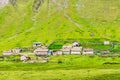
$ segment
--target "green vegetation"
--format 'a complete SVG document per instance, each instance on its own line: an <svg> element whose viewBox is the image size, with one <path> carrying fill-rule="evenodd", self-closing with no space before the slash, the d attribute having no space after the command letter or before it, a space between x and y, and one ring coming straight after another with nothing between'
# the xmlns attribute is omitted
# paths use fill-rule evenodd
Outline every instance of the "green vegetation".
<svg viewBox="0 0 120 80"><path fill-rule="evenodd" d="M111 50L115 52L120 52L120 44L117 44L113 46L115 47Z"/></svg>
<svg viewBox="0 0 120 80"><path fill-rule="evenodd" d="M85 69L81 69L79 70L56 70L40 71L12 71L14 72L8 71L4 71L0 72L1 73L0 75L0 79L3 80L27 80L25 79L32 80L112 80L116 79L114 80L119 80L120 78L119 74L120 75L119 69L113 70L115 69L87 69L83 70Z"/></svg>
<svg viewBox="0 0 120 80"><path fill-rule="evenodd" d="M4 50L20 47L19 48L23 47L25 52L28 47L29 47L31 52L32 50L33 52L33 48L31 48L33 42L43 42L44 45L49 45L49 49L54 49L56 50L61 49L64 44L70 44L75 41L76 41L80 42L83 47L86 48L92 48L96 50L103 50L110 49L110 51L116 52L120 52L120 44L108 45L99 44L97 45L91 43L96 43L98 42L103 43L104 40L115 41L120 41L120 26L119 28L120 20L120 0L67 0L70 2L65 3L66 5L62 4L62 0L57 0L58 2L57 3L51 2L54 0L49 0L49 4L48 4L47 0L43 0L45 1L40 3L33 0L17 0L17 2L13 2L2 9L0 9L0 53ZM16 56L6 57L4 61L0 58L0 80L120 80L120 55L113 53L115 54L100 55L102 56L90 55L87 56L83 55L72 55L54 56L50 56L50 61L47 63L23 63L19 60L19 56ZM36 58L33 55L29 57L31 57ZM60 3L60 6L56 5ZM87 44L90 43L92 44Z"/></svg>
<svg viewBox="0 0 120 80"><path fill-rule="evenodd" d="M81 46L84 48L93 48L95 50L110 50L115 51L111 48L113 48L112 44L108 45L104 45L104 41L108 40L110 39L101 38L97 38L87 39L83 38L85 39L81 38L79 39L70 39L64 40L60 39L56 40L50 44L48 48L51 49L55 50L53 49L57 50L61 49L63 45L69 45L70 43L70 45L74 42L76 42L74 41L80 42Z"/></svg>
<svg viewBox="0 0 120 80"><path fill-rule="evenodd" d="M0 79L3 80L11 80L9 79L16 80L27 80L25 79L34 80L79 80L77 79L86 80L114 80L112 79L118 80L120 79L119 74L120 76L120 71L119 73L120 67L120 58L117 58L120 56L115 56L111 57L107 56L107 57L102 56L102 57L94 55L85 56L77 55L65 55L61 56L52 56L50 57L50 61L47 63L40 63L42 64L34 63L23 63L19 61L17 62L12 60L12 58L10 58L4 61L0 61ZM107 63L110 62L114 64L104 64ZM57 63L60 62L61 60L61 63Z"/></svg>
<svg viewBox="0 0 120 80"><path fill-rule="evenodd" d="M50 0L50 5L48 9L47 0L44 0L38 11L38 13L34 13L33 10L33 0L20 0L16 2L17 8L16 8L11 5L9 5L0 10L0 47L0 51L12 48L21 47L31 46L32 42L37 41L43 42L45 44L49 44L55 40L58 39L66 40L69 39L90 38L88 39L97 38L106 38L110 40L120 41L119 31L120 29L119 24L120 14L120 7L119 0L114 1L112 0L86 0L74 0L67 2L67 8L62 9L63 4L59 7L54 3ZM58 0L58 3L62 3L61 0Z"/></svg>

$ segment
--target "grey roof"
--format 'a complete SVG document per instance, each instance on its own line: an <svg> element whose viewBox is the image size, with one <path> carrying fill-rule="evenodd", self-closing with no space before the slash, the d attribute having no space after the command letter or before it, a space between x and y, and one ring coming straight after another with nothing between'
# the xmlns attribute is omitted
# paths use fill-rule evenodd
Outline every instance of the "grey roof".
<svg viewBox="0 0 120 80"><path fill-rule="evenodd" d="M33 44L43 44L40 42L33 42Z"/></svg>

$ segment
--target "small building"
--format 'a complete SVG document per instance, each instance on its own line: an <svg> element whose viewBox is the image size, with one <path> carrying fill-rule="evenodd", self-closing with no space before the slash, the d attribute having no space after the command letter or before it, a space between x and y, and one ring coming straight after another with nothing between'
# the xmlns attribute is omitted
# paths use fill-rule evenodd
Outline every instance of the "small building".
<svg viewBox="0 0 120 80"><path fill-rule="evenodd" d="M71 54L71 50L72 46L63 46L62 50L61 48L63 54Z"/></svg>
<svg viewBox="0 0 120 80"><path fill-rule="evenodd" d="M108 41L104 41L104 45L109 45L111 43Z"/></svg>
<svg viewBox="0 0 120 80"><path fill-rule="evenodd" d="M9 50L7 51L3 51L3 56L11 56L15 54L11 51L13 50Z"/></svg>
<svg viewBox="0 0 120 80"><path fill-rule="evenodd" d="M13 54L14 53L18 53L22 52L22 49L18 48L14 49L12 49Z"/></svg>
<svg viewBox="0 0 120 80"><path fill-rule="evenodd" d="M111 52L108 50L101 50L100 53L102 54L106 54Z"/></svg>
<svg viewBox="0 0 120 80"><path fill-rule="evenodd" d="M91 48L84 48L82 52L82 54L94 54L94 50Z"/></svg>
<svg viewBox="0 0 120 80"><path fill-rule="evenodd" d="M38 48L34 50L34 54L37 56L44 56L48 55L48 51L50 51L45 47L42 47Z"/></svg>
<svg viewBox="0 0 120 80"><path fill-rule="evenodd" d="M72 47L71 50L71 54L81 54L82 48L83 47Z"/></svg>
<svg viewBox="0 0 120 80"><path fill-rule="evenodd" d="M27 55L29 54L21 54L20 60L24 62L25 62L29 60L31 60L31 58Z"/></svg>
<svg viewBox="0 0 120 80"><path fill-rule="evenodd" d="M42 45L42 43L40 42L33 42L33 47L41 47Z"/></svg>
<svg viewBox="0 0 120 80"><path fill-rule="evenodd" d="M23 61L27 60L28 55L26 54L22 54L20 58L21 61Z"/></svg>
<svg viewBox="0 0 120 80"><path fill-rule="evenodd" d="M63 55L63 54L62 50L58 50L58 51L53 52L53 55Z"/></svg>

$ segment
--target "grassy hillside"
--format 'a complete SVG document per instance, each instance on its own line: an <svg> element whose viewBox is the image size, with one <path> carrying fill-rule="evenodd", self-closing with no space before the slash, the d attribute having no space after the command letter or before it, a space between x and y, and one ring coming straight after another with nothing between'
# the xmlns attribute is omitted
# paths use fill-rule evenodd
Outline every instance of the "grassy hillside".
<svg viewBox="0 0 120 80"><path fill-rule="evenodd" d="M113 40L120 40L119 32L120 32L119 26L120 22L119 23L120 17L120 3L119 5L120 0L74 0L70 0L66 3L66 7L62 6L63 5L58 6L57 3L62 4L61 0L60 0L56 3L52 2L52 0L50 0L50 5L48 10L47 0L42 4L38 12L39 13L33 13L32 8L33 0L21 0L17 2L18 7L16 8L11 5L9 5L4 8L0 10L0 49L1 51L7 49L16 47L31 46L31 43L35 41L40 41L46 44L48 44L57 39L66 39L70 38L74 39L83 38L107 38Z"/></svg>

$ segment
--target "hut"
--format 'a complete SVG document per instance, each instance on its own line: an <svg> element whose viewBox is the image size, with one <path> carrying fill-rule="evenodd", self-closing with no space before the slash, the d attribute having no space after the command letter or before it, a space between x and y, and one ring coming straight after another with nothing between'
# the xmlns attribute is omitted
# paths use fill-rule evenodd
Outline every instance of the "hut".
<svg viewBox="0 0 120 80"><path fill-rule="evenodd" d="M100 53L102 54L106 54L111 52L108 50L101 50Z"/></svg>
<svg viewBox="0 0 120 80"><path fill-rule="evenodd" d="M40 42L33 42L33 47L41 47L42 45L42 43Z"/></svg>
<svg viewBox="0 0 120 80"><path fill-rule="evenodd" d="M50 51L45 47L42 47L38 48L34 50L34 54L37 56L44 56L48 55L48 51Z"/></svg>
<svg viewBox="0 0 120 80"><path fill-rule="evenodd" d="M22 49L18 48L14 49L12 49L13 54L14 53L18 53L22 52Z"/></svg>
<svg viewBox="0 0 120 80"><path fill-rule="evenodd" d="M11 50L7 50L9 51L3 51L3 56L10 56L14 55L13 51Z"/></svg>
<svg viewBox="0 0 120 80"><path fill-rule="evenodd" d="M22 54L20 58L20 60L24 62L31 59L27 54Z"/></svg>
<svg viewBox="0 0 120 80"><path fill-rule="evenodd" d="M71 50L72 46L63 46L62 50L61 48L63 54L71 54Z"/></svg>
<svg viewBox="0 0 120 80"><path fill-rule="evenodd" d="M94 54L94 50L91 48L84 48L82 52L82 54Z"/></svg>
<svg viewBox="0 0 120 80"><path fill-rule="evenodd" d="M111 43L108 41L104 41L104 45L109 45Z"/></svg>
<svg viewBox="0 0 120 80"><path fill-rule="evenodd" d="M53 52L53 55L63 55L63 54L62 50L58 50L58 51Z"/></svg>
<svg viewBox="0 0 120 80"><path fill-rule="evenodd" d="M71 54L81 54L82 48L83 47L72 47L71 50Z"/></svg>

